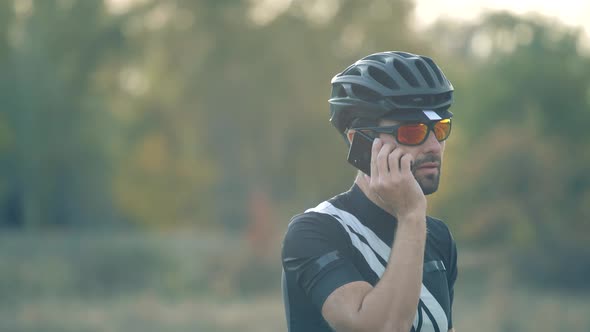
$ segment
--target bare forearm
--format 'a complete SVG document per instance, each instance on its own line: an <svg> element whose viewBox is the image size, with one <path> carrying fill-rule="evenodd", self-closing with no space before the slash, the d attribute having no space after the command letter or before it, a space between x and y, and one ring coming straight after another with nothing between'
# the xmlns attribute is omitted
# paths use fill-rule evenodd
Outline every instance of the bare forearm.
<svg viewBox="0 0 590 332"><path fill-rule="evenodd" d="M426 238L426 198L412 171L413 156L398 148L396 144L376 138L373 143L371 159L371 176L357 177L357 182L369 199L399 220L393 245L387 266L378 283L373 287L366 282L355 282L342 286L333 292L323 305L322 314L336 331L396 331L409 331L415 317L421 290L424 253Z"/></svg>
<svg viewBox="0 0 590 332"><path fill-rule="evenodd" d="M359 321L363 321L363 326L368 326L370 330L403 331L409 331L415 316L421 289L424 251L426 236L426 225L424 216L412 216L409 221L399 222L393 246L385 272L377 284L363 299L359 313Z"/></svg>

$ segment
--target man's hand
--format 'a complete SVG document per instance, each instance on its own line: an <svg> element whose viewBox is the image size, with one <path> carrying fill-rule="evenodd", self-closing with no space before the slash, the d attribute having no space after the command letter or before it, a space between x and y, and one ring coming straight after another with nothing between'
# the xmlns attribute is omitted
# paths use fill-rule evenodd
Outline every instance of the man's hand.
<svg viewBox="0 0 590 332"><path fill-rule="evenodd" d="M381 139L376 138L373 143L372 149L371 166L371 176L369 180L369 187L378 197L386 207L388 207L399 220L412 219L407 217L416 217L424 220L426 213L426 199L422 191L411 170L413 159L411 154L405 154L398 148L396 144L384 143Z"/></svg>

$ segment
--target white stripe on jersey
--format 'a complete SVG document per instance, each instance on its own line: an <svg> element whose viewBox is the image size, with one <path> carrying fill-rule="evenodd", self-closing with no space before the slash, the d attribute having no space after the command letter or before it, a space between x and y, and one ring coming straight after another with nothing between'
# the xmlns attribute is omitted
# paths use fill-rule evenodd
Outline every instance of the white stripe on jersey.
<svg viewBox="0 0 590 332"><path fill-rule="evenodd" d="M380 279L386 269L377 258L374 253L375 251L384 261L388 261L391 248L386 244L369 228L365 226L353 215L346 211L337 208L330 203L326 201L313 208L307 210L304 212L313 212L325 214L339 217L334 219L341 223L351 239L352 243L363 256L367 263ZM447 330L448 322L446 315L442 307L426 287L423 283L421 289L420 299L435 318L436 324L441 332ZM422 316L423 322L420 330L416 330L416 332L435 332L434 324L423 311ZM369 242L370 246L361 241L359 237L347 227L351 228L356 232L364 237ZM414 321L414 329L417 329L418 319L417 311Z"/></svg>
<svg viewBox="0 0 590 332"><path fill-rule="evenodd" d="M349 235L353 244L362 254L368 264L371 268L378 276L380 278L384 272L385 268L380 262L368 245L361 241L359 237L348 229L346 221L343 226ZM340 223L345 219L350 219L346 216L347 212L336 208L327 202L322 202L318 207L306 210L305 212L316 212L330 215L335 214L341 218ZM358 219L356 223L352 223L353 229L363 236L365 236L364 232L360 231ZM387 258L381 257L387 262ZM364 227L363 228L368 230L368 228ZM353 218L355 216L349 215ZM377 252L381 255L381 253Z"/></svg>

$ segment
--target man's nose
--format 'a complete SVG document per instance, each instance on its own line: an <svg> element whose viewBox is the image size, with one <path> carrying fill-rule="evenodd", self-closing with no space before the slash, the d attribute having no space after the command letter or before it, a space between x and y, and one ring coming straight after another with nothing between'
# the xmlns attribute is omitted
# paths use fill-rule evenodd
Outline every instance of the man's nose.
<svg viewBox="0 0 590 332"><path fill-rule="evenodd" d="M433 129L429 133L427 140L423 143L423 147L425 148L425 153L433 153L438 154L441 152L442 148L442 142L439 142L436 138L436 136Z"/></svg>

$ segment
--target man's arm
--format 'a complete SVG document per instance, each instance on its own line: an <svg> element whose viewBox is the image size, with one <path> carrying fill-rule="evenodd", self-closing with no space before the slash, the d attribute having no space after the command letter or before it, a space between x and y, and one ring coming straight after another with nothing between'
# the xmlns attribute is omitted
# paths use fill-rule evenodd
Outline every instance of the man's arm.
<svg viewBox="0 0 590 332"><path fill-rule="evenodd" d="M347 284L335 290L326 300L322 308L322 315L336 331L410 331L414 319L420 294L426 229L425 223L420 217L412 221L399 224L396 236L387 267L380 281L373 287L366 282L360 281Z"/></svg>
<svg viewBox="0 0 590 332"><path fill-rule="evenodd" d="M325 301L322 308L322 315L336 331L409 331L414 320L421 290L424 251L426 239L426 200L411 171L412 156L403 154L399 149L376 139L373 145L371 165L371 177L365 180L371 190L380 200L383 206L392 214L396 216L398 222L394 242L386 269L380 280L374 287L363 281L350 283L335 290Z"/></svg>

